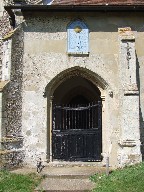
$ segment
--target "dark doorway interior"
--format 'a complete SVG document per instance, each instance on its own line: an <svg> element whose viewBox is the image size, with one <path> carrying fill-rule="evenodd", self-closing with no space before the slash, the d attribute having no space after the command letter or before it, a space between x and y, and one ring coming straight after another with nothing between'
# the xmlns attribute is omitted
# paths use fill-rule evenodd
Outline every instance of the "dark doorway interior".
<svg viewBox="0 0 144 192"><path fill-rule="evenodd" d="M70 100L69 104L72 105L77 105L88 104L89 102L89 100L82 95L78 95L74 97Z"/></svg>
<svg viewBox="0 0 144 192"><path fill-rule="evenodd" d="M86 104L98 101L100 98L101 94L98 88L91 83L91 82L84 78L77 76L73 77L72 77L60 84L55 91L53 97L54 95L54 98L53 103L58 104L81 104ZM78 103L79 102L81 103Z"/></svg>
<svg viewBox="0 0 144 192"><path fill-rule="evenodd" d="M52 146L53 154L53 159L63 160L70 161L100 161L101 159L102 146L101 123L102 116L101 115L101 104L100 93L99 89L87 80L81 77L76 76L67 80L67 81L63 83L58 87L54 93L53 114L53 131L52 138L53 142Z"/></svg>

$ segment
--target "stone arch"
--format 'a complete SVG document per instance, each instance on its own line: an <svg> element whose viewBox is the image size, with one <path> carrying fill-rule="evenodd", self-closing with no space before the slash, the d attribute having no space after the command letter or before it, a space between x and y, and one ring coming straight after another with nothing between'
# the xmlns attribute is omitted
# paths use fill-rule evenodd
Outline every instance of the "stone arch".
<svg viewBox="0 0 144 192"><path fill-rule="evenodd" d="M109 87L108 83L99 75L92 71L88 69L81 67L77 66L65 70L61 72L52 79L48 84L45 89L45 96L48 97L53 96L53 94L57 87L62 83L71 77L75 76L79 76L84 78L88 80L93 84L101 90L99 91L105 90Z"/></svg>
<svg viewBox="0 0 144 192"><path fill-rule="evenodd" d="M79 77L83 78L87 80L93 84L93 86L97 87L97 88L101 94L101 99L103 104L105 100L105 93L107 89L109 86L108 84L101 76L90 70L85 68L76 66L65 70L56 75L48 84L45 89L45 91L44 96L47 97L47 116L48 114L47 123L47 127L48 125L47 132L47 140L48 138L47 147L47 157L48 161L52 161L52 122L52 117L53 99L54 93L57 88L64 82L73 77Z"/></svg>

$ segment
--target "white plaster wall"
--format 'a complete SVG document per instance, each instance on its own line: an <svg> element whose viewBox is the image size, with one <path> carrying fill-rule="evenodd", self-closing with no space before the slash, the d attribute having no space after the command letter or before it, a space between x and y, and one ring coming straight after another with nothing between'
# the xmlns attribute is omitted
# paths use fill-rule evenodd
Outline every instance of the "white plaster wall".
<svg viewBox="0 0 144 192"><path fill-rule="evenodd" d="M23 132L25 136L25 146L27 150L30 148L29 155L31 156L36 150L39 155L42 148L43 153L47 152L46 151L47 139L46 135L48 127L47 126L47 99L43 97L43 93L48 83L58 74L67 68L71 68L75 66L80 66L88 69L98 74L103 77L105 77L104 72L107 73L107 78L105 78L109 83L109 73L107 69L106 72L101 70L97 65L100 65L99 61L93 55L93 58L69 58L65 55L52 53L41 55L30 55L28 56L25 52L24 57L24 69L23 100ZM105 108L106 112L105 127L105 132L108 133L104 136L103 140L105 140L104 151L108 151L107 147L110 143L110 136L114 126L118 129L117 126L117 118L116 114L118 102L116 98L116 103L111 104L113 101L107 93L106 100L106 104ZM41 144L41 147L40 151L37 145L38 139ZM110 89L114 90L114 93L117 94L116 86L115 88L114 86ZM27 131L31 131L31 136L27 135ZM114 85L114 82L110 83ZM30 147L32 146L34 150ZM36 61L36 64L33 62ZM32 139L32 144L31 142Z"/></svg>
<svg viewBox="0 0 144 192"><path fill-rule="evenodd" d="M26 135L25 140L25 148L29 157L26 161L31 161L33 155L33 162L37 156L41 156L44 158L44 153L46 156L47 144L47 109L47 100L43 97L43 93L48 83L57 75L61 72L69 68L77 66L88 69L94 72L103 78L109 85L111 90L114 91L114 97L116 101L115 103L111 104L112 100L107 93L106 100L105 112L106 114L105 125L103 139L106 142L103 146L103 152L108 153L110 149L110 137L112 133L114 128L118 129L116 112L118 103L117 96L118 98L118 90L116 85L118 85L118 78L117 69L118 61L117 42L113 42L115 48L116 46L115 54L111 54L114 50L109 49L108 44L109 38L106 42L107 46L107 49L103 43L104 48L100 50L99 48L104 40L97 38L94 32L90 33L90 43L92 44L90 54L88 57L78 57L68 56L66 53L67 42L66 40L67 34L66 29L67 25L70 21L69 18L59 19L54 17L50 17L49 19L40 18L32 20L30 19L27 24L29 26L25 28L24 41L24 55L23 84L23 134ZM28 32L34 29L37 31L42 28L45 32L44 33L36 32ZM60 31L62 32L53 32L53 30ZM42 20L40 19L44 19L44 22L38 22ZM107 52L104 55L103 49ZM107 33L110 39L110 33ZM107 35L104 37L107 38ZM113 117L110 115L113 114ZM93 43L96 45L95 47Z"/></svg>
<svg viewBox="0 0 144 192"><path fill-rule="evenodd" d="M35 163L38 156L45 158L47 154L47 131L50 127L47 127L47 99L42 96L48 83L57 75L66 69L78 66L93 71L105 80L109 86L105 92L105 104L103 108L104 112L103 135L103 152L105 156L109 154L111 155L111 162L117 164L119 151L114 148L120 149L120 146L116 142L120 137L121 133L120 124L120 116L121 96L122 92L119 74L119 60L118 62L119 48L118 35L117 31L119 26L133 25L132 24L134 20L127 16L123 21L117 14L115 18L110 15L93 14L81 15L72 15L68 14L64 15L60 14L51 14L32 17L31 14L29 16L25 16L24 37L23 83L23 114L22 127L25 138L24 149L26 149L26 158L27 163ZM67 48L67 35L66 28L69 22L77 17L77 16L82 17L87 24L90 30L90 53L88 57L74 56L69 56L66 54ZM111 90L113 93L113 97L108 96Z"/></svg>
<svg viewBox="0 0 144 192"><path fill-rule="evenodd" d="M46 100L44 100L41 94L34 91L24 91L23 96L23 101L24 105L23 110L23 134L25 135L24 146L25 146L24 149L26 150L27 158L28 161L31 160L33 164L37 165L36 164L36 158L40 156L44 161L46 157L46 148L47 150L46 143L47 129L46 131L47 124L46 126L47 120L47 114L45 105L46 106L47 105Z"/></svg>

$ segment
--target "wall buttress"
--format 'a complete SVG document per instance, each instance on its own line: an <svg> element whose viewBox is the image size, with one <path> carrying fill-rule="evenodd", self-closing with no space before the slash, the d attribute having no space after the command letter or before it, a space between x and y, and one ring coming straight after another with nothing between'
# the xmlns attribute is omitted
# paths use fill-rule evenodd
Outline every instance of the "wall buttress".
<svg viewBox="0 0 144 192"><path fill-rule="evenodd" d="M119 145L121 146L120 159L121 157L120 163L123 167L126 163L131 163L137 161L141 161L140 142L140 133L139 112L139 92L137 84L136 75L136 63L135 42L135 38L131 30L131 28L122 28L120 29L119 30L119 41L120 45L119 58L119 62L120 80L121 86L120 90L121 98L121 137L119 141Z"/></svg>

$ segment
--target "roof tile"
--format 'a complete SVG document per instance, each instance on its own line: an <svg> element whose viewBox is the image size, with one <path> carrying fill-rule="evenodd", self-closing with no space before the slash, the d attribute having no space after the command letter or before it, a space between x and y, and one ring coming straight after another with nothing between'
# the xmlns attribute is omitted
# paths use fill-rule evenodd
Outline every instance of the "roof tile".
<svg viewBox="0 0 144 192"><path fill-rule="evenodd" d="M55 5L107 5L105 4L114 5L144 5L144 0L54 0L52 4Z"/></svg>

